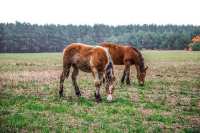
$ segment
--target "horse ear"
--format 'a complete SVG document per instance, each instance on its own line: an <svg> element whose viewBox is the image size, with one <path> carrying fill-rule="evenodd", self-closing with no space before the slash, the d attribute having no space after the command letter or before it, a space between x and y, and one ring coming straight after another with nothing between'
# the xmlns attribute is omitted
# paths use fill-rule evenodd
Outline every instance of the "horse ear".
<svg viewBox="0 0 200 133"><path fill-rule="evenodd" d="M145 72L148 68L148 67L147 65L145 68Z"/></svg>

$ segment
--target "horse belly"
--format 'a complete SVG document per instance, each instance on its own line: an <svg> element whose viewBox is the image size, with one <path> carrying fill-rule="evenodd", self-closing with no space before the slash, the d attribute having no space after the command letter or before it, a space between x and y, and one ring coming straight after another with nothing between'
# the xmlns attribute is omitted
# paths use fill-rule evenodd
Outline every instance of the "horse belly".
<svg viewBox="0 0 200 133"><path fill-rule="evenodd" d="M73 63L71 63L79 69L85 72L91 72L89 61L89 58L84 58L82 57L78 54L74 56L73 59Z"/></svg>
<svg viewBox="0 0 200 133"><path fill-rule="evenodd" d="M114 52L116 51L113 52L112 50L111 55L112 59L114 64L117 65L123 65L123 58L124 58L123 54L118 51Z"/></svg>
<svg viewBox="0 0 200 133"><path fill-rule="evenodd" d="M124 64L122 59L120 58L113 58L113 63L116 65L123 65Z"/></svg>
<svg viewBox="0 0 200 133"><path fill-rule="evenodd" d="M91 72L91 69L89 63L88 63L84 62L86 63L81 63L77 64L78 68L82 71L87 72Z"/></svg>

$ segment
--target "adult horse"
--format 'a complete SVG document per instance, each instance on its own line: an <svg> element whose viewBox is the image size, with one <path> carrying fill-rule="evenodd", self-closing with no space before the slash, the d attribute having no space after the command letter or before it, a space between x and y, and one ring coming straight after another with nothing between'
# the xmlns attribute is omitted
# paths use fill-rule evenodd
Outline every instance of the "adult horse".
<svg viewBox="0 0 200 133"><path fill-rule="evenodd" d="M95 96L97 102L101 101L100 91L100 87L102 82L103 75L105 75L106 79L106 89L108 96L107 98L109 101L112 100L112 95L114 87L114 79L113 64L112 59L108 51L108 49L103 47L99 46L94 47L89 45L78 43L73 43L69 45L63 50L63 69L62 73L60 77L60 88L59 93L61 98L63 95L63 85L65 78L69 77L70 67L73 67L73 71L71 76L74 89L77 96L81 96L81 95L76 79L78 75L79 71L79 69L85 72L91 72L95 80L95 85L96 89Z"/></svg>
<svg viewBox="0 0 200 133"><path fill-rule="evenodd" d="M137 72L137 78L140 85L144 85L146 73L147 68L148 69L147 65L145 68L144 65L144 59L140 51L135 48L131 46L127 46L118 44L115 44L104 42L99 45L101 46L109 49L109 53L110 53L114 64L117 65L125 65L125 66L122 78L121 77L121 81L123 84L126 77L126 83L129 84L130 84L130 67L131 65L135 65Z"/></svg>

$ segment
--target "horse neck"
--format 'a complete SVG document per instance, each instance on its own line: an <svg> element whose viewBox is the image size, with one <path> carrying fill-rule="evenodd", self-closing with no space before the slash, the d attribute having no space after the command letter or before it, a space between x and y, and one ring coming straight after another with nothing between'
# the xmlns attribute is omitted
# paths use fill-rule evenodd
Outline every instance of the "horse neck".
<svg viewBox="0 0 200 133"><path fill-rule="evenodd" d="M108 79L111 80L113 76L113 64L110 60L106 66L105 73L105 74Z"/></svg>
<svg viewBox="0 0 200 133"><path fill-rule="evenodd" d="M112 58L109 52L109 48L104 48L104 50L105 50L108 61L107 65L106 66L106 70L113 69L113 63Z"/></svg>
<svg viewBox="0 0 200 133"><path fill-rule="evenodd" d="M140 72L144 72L144 62L143 57L141 60L140 58L139 64Z"/></svg>
<svg viewBox="0 0 200 133"><path fill-rule="evenodd" d="M144 59L140 51L137 49L133 47L131 48L138 54L137 58L138 57L137 61L138 59L137 64L139 66L139 70L140 72L144 72Z"/></svg>

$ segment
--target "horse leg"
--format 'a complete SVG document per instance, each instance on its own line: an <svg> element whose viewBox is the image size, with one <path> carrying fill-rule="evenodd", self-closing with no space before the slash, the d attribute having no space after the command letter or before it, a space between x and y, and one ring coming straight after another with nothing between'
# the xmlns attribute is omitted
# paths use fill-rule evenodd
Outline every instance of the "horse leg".
<svg viewBox="0 0 200 133"><path fill-rule="evenodd" d="M104 84L106 80L104 75L102 78L103 85Z"/></svg>
<svg viewBox="0 0 200 133"><path fill-rule="evenodd" d="M97 72L95 68L93 71L93 75L95 79L95 83L96 91L94 95L95 95L96 101L96 102L100 102L102 100L100 94L100 88L103 75L103 74Z"/></svg>
<svg viewBox="0 0 200 133"><path fill-rule="evenodd" d="M60 97L63 97L63 85L65 78L68 78L70 70L71 65L67 65L66 67L63 67L63 70L60 76L60 88L59 93Z"/></svg>
<svg viewBox="0 0 200 133"><path fill-rule="evenodd" d="M124 80L126 76L126 66L125 66L121 80L122 85L124 82Z"/></svg>
<svg viewBox="0 0 200 133"><path fill-rule="evenodd" d="M73 67L73 71L71 76L73 85L75 90L75 93L79 98L81 95L76 79L79 72L78 68L74 66Z"/></svg>
<svg viewBox="0 0 200 133"><path fill-rule="evenodd" d="M130 85L130 65L127 65L126 78L126 84L129 85Z"/></svg>
<svg viewBox="0 0 200 133"><path fill-rule="evenodd" d="M138 84L139 82L140 84L140 70L139 65L135 65L137 73Z"/></svg>
<svg viewBox="0 0 200 133"><path fill-rule="evenodd" d="M123 84L126 77L126 82L127 84L130 83L129 74L130 76L130 67L129 63L125 63L124 62L125 66L122 78L121 79L121 83ZM129 80L129 81L128 82L128 80Z"/></svg>

